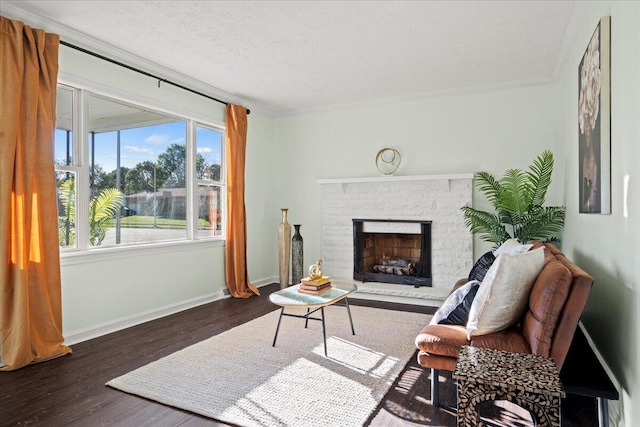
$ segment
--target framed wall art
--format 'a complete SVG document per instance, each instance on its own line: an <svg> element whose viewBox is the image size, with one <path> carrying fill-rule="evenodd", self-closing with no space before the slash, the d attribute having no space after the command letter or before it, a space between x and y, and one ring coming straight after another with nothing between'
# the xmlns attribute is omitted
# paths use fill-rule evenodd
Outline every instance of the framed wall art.
<svg viewBox="0 0 640 427"><path fill-rule="evenodd" d="M578 104L579 148L579 213L611 214L611 160L610 73L610 16L601 18L590 40L579 66L578 87L579 91Z"/></svg>

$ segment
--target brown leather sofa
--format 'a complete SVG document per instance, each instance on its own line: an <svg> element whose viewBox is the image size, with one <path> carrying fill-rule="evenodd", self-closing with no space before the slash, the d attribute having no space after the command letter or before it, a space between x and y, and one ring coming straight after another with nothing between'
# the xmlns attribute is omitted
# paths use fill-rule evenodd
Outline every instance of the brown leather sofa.
<svg viewBox="0 0 640 427"><path fill-rule="evenodd" d="M416 338L416 345L419 350L417 358L420 365L431 369L431 382L432 404L438 406L438 370L453 371L461 345L466 345L552 357L560 372L594 280L590 275L566 258L564 254L553 244L546 243L544 266L537 278L530 293L527 310L519 323L505 330L481 336L472 336L470 342L467 338L466 327L462 325L432 324L425 326ZM453 290L465 283L468 279L460 279ZM541 246L542 242L534 242L532 250Z"/></svg>

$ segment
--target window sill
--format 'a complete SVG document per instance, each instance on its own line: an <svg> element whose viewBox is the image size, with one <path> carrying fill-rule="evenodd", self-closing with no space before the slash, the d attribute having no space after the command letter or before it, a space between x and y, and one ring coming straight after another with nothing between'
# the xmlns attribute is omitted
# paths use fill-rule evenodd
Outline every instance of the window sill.
<svg viewBox="0 0 640 427"><path fill-rule="evenodd" d="M94 248L84 251L77 250L61 251L60 256L60 265L64 266L116 259L127 258L138 256L144 256L163 253L179 252L201 248L220 247L225 246L225 240L222 238L214 238L216 239L176 241L139 245L116 247Z"/></svg>

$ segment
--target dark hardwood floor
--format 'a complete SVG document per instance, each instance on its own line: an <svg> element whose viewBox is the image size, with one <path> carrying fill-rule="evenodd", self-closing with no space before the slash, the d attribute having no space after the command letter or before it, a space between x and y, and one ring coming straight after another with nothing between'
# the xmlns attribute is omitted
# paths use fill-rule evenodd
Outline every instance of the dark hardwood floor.
<svg viewBox="0 0 640 427"><path fill-rule="evenodd" d="M0 426L38 425L45 426L218 426L224 425L207 418L118 391L104 385L109 380L186 347L272 311L278 308L268 301L268 294L278 289L276 284L261 288L262 295L244 300L228 299L218 301L72 346L73 354L11 372L0 372ZM447 373L441 388L441 408L434 408L429 404L430 396L428 373L418 365L413 356L367 424L374 426L456 426L455 408L456 396L455 384ZM594 399L569 396L562 405L563 426L597 426L597 413ZM531 425L527 414L511 406L496 404L487 406L481 413L489 426L524 426ZM423 307L350 299L351 304L409 311L426 311ZM252 358L248 353L246 362L248 367L254 368Z"/></svg>

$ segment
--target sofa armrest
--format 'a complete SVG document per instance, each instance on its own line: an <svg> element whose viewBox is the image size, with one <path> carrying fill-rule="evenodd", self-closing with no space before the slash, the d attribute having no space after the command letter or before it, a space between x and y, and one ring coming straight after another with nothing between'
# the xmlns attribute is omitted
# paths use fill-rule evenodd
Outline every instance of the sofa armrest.
<svg viewBox="0 0 640 427"><path fill-rule="evenodd" d="M418 349L431 354L435 354L443 356L457 358L461 346L470 344L466 336L466 327L462 325L431 324L424 327L415 339L415 344Z"/></svg>

